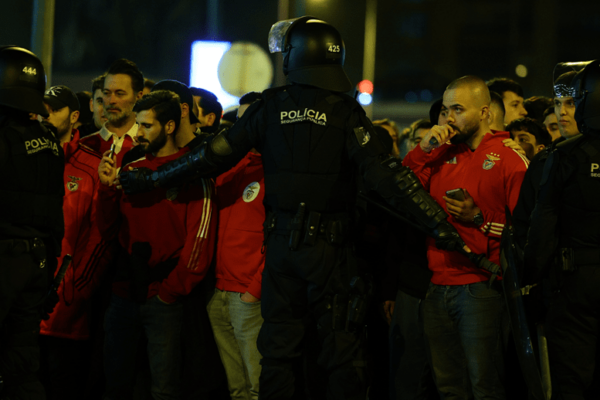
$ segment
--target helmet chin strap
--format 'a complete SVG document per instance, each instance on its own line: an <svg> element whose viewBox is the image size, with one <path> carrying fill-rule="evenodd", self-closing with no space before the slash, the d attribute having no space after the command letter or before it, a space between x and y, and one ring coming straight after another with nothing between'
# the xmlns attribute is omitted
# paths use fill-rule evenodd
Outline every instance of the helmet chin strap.
<svg viewBox="0 0 600 400"><path fill-rule="evenodd" d="M282 53L283 55L283 67L282 69L285 76L289 75L288 74L288 65L290 54L291 54L292 46L288 44Z"/></svg>

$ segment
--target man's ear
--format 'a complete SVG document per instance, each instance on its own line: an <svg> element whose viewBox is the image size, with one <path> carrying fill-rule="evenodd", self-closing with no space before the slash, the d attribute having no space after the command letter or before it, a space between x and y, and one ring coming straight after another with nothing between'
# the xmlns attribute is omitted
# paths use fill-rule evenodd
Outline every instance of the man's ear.
<svg viewBox="0 0 600 400"><path fill-rule="evenodd" d="M182 103L181 106L181 119L184 120L189 115L190 111L189 105L186 103Z"/></svg>
<svg viewBox="0 0 600 400"><path fill-rule="evenodd" d="M484 105L481 109L481 118L482 120L487 119L489 118L491 111L490 112L490 107L486 105Z"/></svg>
<svg viewBox="0 0 600 400"><path fill-rule="evenodd" d="M136 100L138 100L142 98L143 96L143 91L141 91L137 93Z"/></svg>
<svg viewBox="0 0 600 400"><path fill-rule="evenodd" d="M89 108L92 113L94 112L93 108L93 104L94 100L92 97L89 102Z"/></svg>
<svg viewBox="0 0 600 400"><path fill-rule="evenodd" d="M175 132L175 128L176 126L175 121L171 120L165 124L165 132L168 134L172 134Z"/></svg>
<svg viewBox="0 0 600 400"><path fill-rule="evenodd" d="M215 113L210 113L206 116L207 118L207 125L209 126L213 126L214 122L216 121L216 117Z"/></svg>
<svg viewBox="0 0 600 400"><path fill-rule="evenodd" d="M78 120L80 115L80 111L76 110L76 111L71 112L70 116L70 120L71 124L75 124Z"/></svg>

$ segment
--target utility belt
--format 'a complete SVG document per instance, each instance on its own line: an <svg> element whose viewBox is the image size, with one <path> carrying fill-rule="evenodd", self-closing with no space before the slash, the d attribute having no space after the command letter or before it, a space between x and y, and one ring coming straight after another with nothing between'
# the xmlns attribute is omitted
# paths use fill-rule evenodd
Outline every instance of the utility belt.
<svg viewBox="0 0 600 400"><path fill-rule="evenodd" d="M16 256L23 254L31 254L36 261L40 263L40 268L44 268L46 264L46 247L44 241L39 238L34 238L28 239L20 238L18 239L6 239L0 240L0 254Z"/></svg>
<svg viewBox="0 0 600 400"><path fill-rule="evenodd" d="M265 244L269 235L273 233L290 236L289 246L291 250L296 250L301 242L306 245L310 246L314 245L318 237L322 238L332 245L342 245L350 239L352 227L350 216L346 212L342 213L321 213L313 211L307 212L304 203L300 203L298 211L295 215L281 212L268 212L264 224L265 240Z"/></svg>

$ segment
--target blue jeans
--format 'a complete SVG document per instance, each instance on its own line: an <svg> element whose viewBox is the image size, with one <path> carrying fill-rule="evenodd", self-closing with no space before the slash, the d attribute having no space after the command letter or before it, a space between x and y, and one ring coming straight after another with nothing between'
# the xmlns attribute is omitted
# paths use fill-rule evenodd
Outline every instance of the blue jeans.
<svg viewBox="0 0 600 400"><path fill-rule="evenodd" d="M105 318L105 332L104 363L106 379L105 400L131 399L136 373L136 352L141 334L145 333L148 340L147 350L152 380L151 392L154 399L159 400L172 400L180 398L181 331L183 306L180 302L167 305L163 303L155 296L147 300L145 304L141 305L113 294Z"/></svg>
<svg viewBox="0 0 600 400"><path fill-rule="evenodd" d="M504 299L501 290L497 289L499 285L489 288L486 281L471 284L456 286L440 286L431 284L423 305L425 334L430 348L431 363L437 388L444 399L505 399L504 378L504 340L509 328L505 313Z"/></svg>
<svg viewBox="0 0 600 400"><path fill-rule="evenodd" d="M263 322L261 314L261 302L248 303L241 300L241 293L224 291L215 288L214 294L208 304L207 309L220 357L226 372L230 394L232 400L257 400L259 392L259 380L261 369L260 361L261 356L257 349L256 341Z"/></svg>

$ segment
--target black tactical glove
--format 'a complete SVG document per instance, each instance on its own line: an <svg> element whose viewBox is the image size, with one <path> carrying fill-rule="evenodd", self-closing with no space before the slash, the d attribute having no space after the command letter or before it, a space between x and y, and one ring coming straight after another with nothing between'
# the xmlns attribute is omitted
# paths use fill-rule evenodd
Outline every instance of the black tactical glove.
<svg viewBox="0 0 600 400"><path fill-rule="evenodd" d="M465 244L454 227L447 221L440 221L440 222L433 231L432 235L436 241L436 247L443 250L453 251L454 250L458 251L462 250Z"/></svg>
<svg viewBox="0 0 600 400"><path fill-rule="evenodd" d="M59 302L59 297L56 291L50 290L46 296L41 306L40 313L42 320L48 320L58 302Z"/></svg>
<svg viewBox="0 0 600 400"><path fill-rule="evenodd" d="M121 171L119 175L119 182L123 189L124 193L129 194L133 194L150 191L155 188L155 180L157 180L157 176L153 178L153 171L148 168L142 167L143 168L138 168L128 171Z"/></svg>

